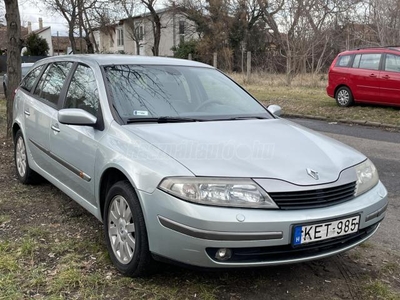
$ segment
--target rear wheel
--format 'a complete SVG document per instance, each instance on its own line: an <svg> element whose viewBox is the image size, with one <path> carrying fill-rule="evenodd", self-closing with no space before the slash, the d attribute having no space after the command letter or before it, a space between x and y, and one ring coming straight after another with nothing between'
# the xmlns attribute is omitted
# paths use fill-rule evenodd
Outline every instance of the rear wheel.
<svg viewBox="0 0 400 300"><path fill-rule="evenodd" d="M153 262L149 249L148 243L147 232L140 203L132 186L128 181L120 181L113 185L107 193L103 219L105 235L108 250L112 261L118 270L123 274L127 276L136 277L146 275L152 270Z"/></svg>
<svg viewBox="0 0 400 300"><path fill-rule="evenodd" d="M340 87L336 92L335 98L338 105L343 107L347 107L353 105L354 103L354 99L351 91L348 87L342 86L344 87Z"/></svg>
<svg viewBox="0 0 400 300"><path fill-rule="evenodd" d="M16 169L17 176L20 182L24 184L34 183L39 181L40 176L29 167L28 155L27 155L25 143L21 130L18 130L15 136L14 145L14 157Z"/></svg>

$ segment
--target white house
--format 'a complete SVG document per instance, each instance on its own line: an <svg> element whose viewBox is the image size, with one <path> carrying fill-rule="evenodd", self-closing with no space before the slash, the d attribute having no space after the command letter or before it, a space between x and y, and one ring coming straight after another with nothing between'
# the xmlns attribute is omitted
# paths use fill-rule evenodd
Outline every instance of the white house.
<svg viewBox="0 0 400 300"><path fill-rule="evenodd" d="M152 48L154 44L153 27L152 29L151 15L148 13L139 15L130 18L122 19L116 24L109 25L94 31L94 37L101 53L118 53L146 55L153 55ZM159 56L173 56L172 48L179 45L181 41L198 38L195 24L182 13L172 8L157 11L161 20L161 36L159 50Z"/></svg>
<svg viewBox="0 0 400 300"><path fill-rule="evenodd" d="M32 31L32 27L31 22L28 22L28 35L33 32L40 36L42 38L46 40L48 44L49 48L48 56L49 54L50 56L54 55L54 53L52 40L51 31L51 26L43 27L43 22L42 18L39 18L39 29Z"/></svg>

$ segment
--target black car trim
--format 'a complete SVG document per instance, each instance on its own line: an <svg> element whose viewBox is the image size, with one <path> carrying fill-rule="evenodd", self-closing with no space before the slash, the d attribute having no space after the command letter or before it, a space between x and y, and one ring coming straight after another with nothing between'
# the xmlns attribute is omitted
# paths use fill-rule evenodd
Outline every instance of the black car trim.
<svg viewBox="0 0 400 300"><path fill-rule="evenodd" d="M30 142L40 150L42 151L51 158L69 170L73 173L78 176L82 179L88 182L92 181L91 180L91 177L87 174L70 164L66 162L62 159L57 156L53 153L35 142L30 139L29 140Z"/></svg>
<svg viewBox="0 0 400 300"><path fill-rule="evenodd" d="M278 231L264 232L233 232L211 231L199 229L175 222L164 217L158 216L159 221L164 227L192 237L203 239L221 241L245 241L268 240L274 240L283 238L283 232Z"/></svg>

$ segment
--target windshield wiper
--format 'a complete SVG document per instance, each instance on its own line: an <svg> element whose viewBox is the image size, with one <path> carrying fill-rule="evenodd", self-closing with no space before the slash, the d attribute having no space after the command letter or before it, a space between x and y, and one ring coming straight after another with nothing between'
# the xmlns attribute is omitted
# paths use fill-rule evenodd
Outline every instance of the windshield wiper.
<svg viewBox="0 0 400 300"><path fill-rule="evenodd" d="M268 117L258 116L239 116L235 117L231 117L215 119L211 120L213 121L217 121L234 120L242 120L259 119L269 119Z"/></svg>
<svg viewBox="0 0 400 300"><path fill-rule="evenodd" d="M182 117L177 117L161 116L163 117L153 118L130 118L127 120L127 124L132 123L140 123L140 122L144 123L148 122L163 123L170 123L189 122L197 122L206 121L202 119L201 119Z"/></svg>

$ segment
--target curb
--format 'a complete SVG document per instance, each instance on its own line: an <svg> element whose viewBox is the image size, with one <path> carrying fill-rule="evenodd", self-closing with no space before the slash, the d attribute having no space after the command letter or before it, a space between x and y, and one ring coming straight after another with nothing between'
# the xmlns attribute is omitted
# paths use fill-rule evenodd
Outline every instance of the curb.
<svg viewBox="0 0 400 300"><path fill-rule="evenodd" d="M306 119L317 120L333 122L338 122L348 124L353 124L372 127L388 128L392 129L396 129L400 131L400 125L395 125L377 122L366 121L362 120L340 119L336 119L320 116L307 115L295 114L282 114L282 117L287 118L301 118Z"/></svg>

